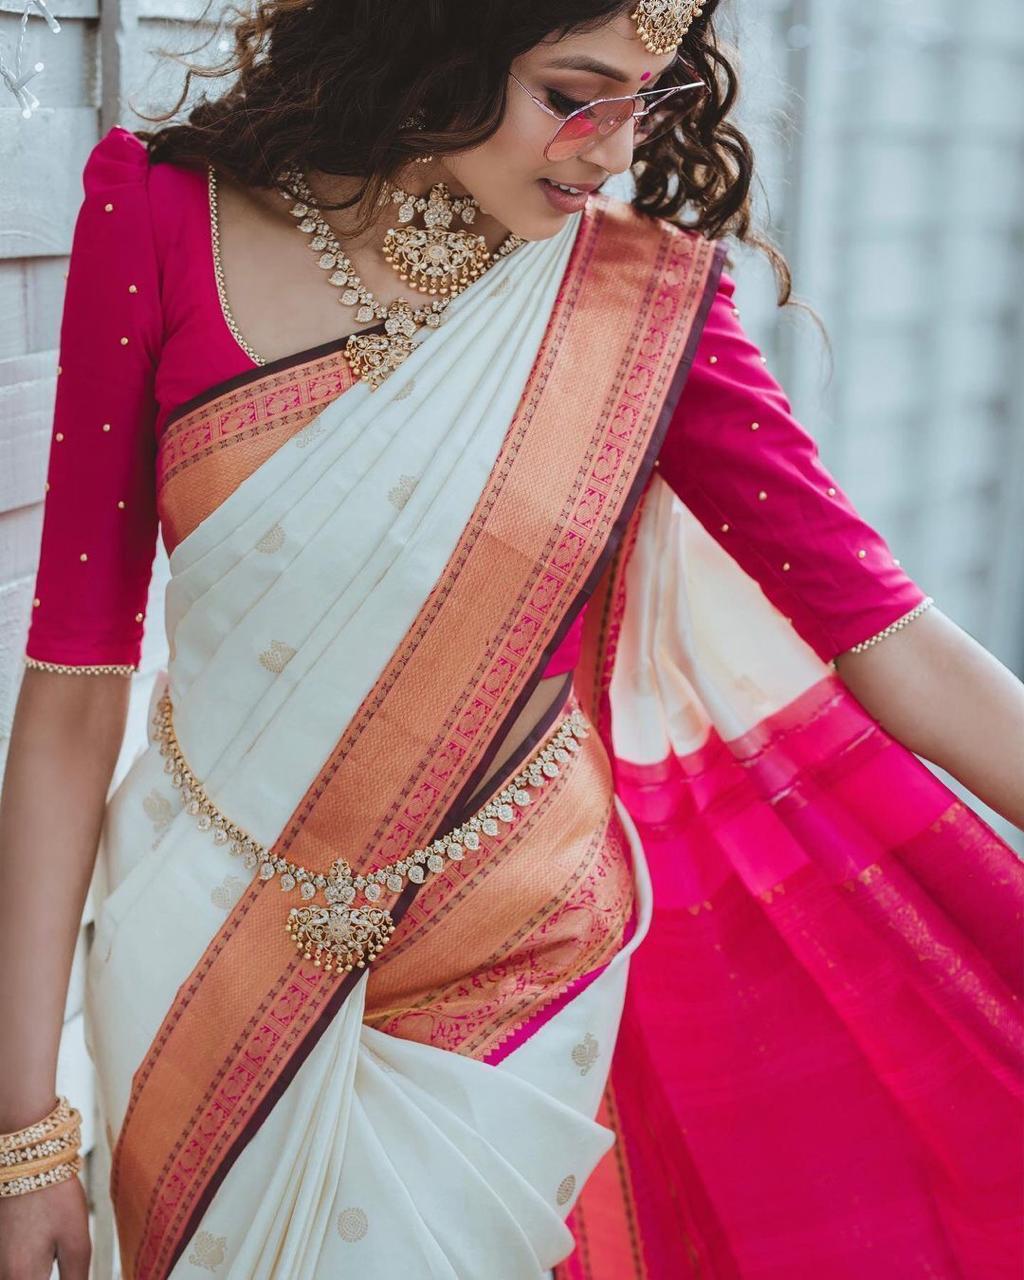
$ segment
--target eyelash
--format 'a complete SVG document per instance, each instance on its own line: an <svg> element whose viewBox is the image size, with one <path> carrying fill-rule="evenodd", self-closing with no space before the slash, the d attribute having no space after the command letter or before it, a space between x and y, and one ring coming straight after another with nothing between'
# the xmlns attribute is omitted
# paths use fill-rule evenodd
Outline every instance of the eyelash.
<svg viewBox="0 0 1024 1280"><path fill-rule="evenodd" d="M546 91L550 106L566 116L588 104L588 103L575 100L558 91L548 88ZM650 87L658 87L657 81Z"/></svg>
<svg viewBox="0 0 1024 1280"><path fill-rule="evenodd" d="M566 116L586 105L586 102L577 101L555 90L547 89L549 104L556 110Z"/></svg>

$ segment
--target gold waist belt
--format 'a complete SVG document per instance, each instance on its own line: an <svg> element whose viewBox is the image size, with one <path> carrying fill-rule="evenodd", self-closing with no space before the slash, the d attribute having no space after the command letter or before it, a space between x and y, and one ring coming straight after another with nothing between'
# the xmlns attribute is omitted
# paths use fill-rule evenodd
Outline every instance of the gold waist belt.
<svg viewBox="0 0 1024 1280"><path fill-rule="evenodd" d="M586 717L578 707L563 717L508 785L463 823L429 845L368 873L355 875L345 858L336 859L327 873L316 873L273 853L224 816L211 801L185 761L174 731L170 698L166 691L157 704L153 725L172 785L181 792L185 811L195 817L199 829L211 831L214 842L225 846L264 882L278 876L283 892L297 893L308 905L291 908L284 926L299 952L327 972L366 967L383 949L396 926L388 909L378 905L386 893L397 898L408 882L423 883L428 875L480 848L482 836L494 837L515 818L515 810L527 807L544 784L558 775L589 733Z"/></svg>

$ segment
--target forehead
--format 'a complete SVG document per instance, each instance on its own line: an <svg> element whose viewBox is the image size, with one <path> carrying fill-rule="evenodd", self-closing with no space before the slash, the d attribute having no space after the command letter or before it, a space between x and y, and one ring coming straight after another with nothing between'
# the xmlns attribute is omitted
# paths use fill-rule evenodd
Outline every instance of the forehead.
<svg viewBox="0 0 1024 1280"><path fill-rule="evenodd" d="M649 52L639 37L636 26L627 12L622 12L604 24L589 31L575 32L558 40L550 39L537 46L526 56L534 65L547 67L567 59L584 58L599 62L618 72L620 77L628 81L637 81L657 75L676 60L676 52L656 56Z"/></svg>

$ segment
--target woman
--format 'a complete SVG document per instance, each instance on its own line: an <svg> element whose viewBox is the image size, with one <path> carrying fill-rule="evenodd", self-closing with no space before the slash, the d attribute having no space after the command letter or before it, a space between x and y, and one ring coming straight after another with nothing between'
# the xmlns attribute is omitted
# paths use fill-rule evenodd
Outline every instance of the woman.
<svg viewBox="0 0 1024 1280"><path fill-rule="evenodd" d="M113 128L89 156L68 281L40 568L3 808L7 901L3 1114L12 1152L53 1104L53 1059L73 936L99 834L101 889L87 981L87 1022L112 1157L111 1187L124 1276L360 1277L1009 1276L1019 1267L1020 980L1016 952L1024 878L1014 854L914 756L941 762L1015 823L1024 821L1012 760L1021 743L1022 685L938 611L841 494L737 320L722 235L748 237L749 150L728 119L736 82L712 32L713 0L488 4L333 5L268 2L238 26L238 84L181 125L138 137ZM68 1173L0 1203L0 1276L86 1275L87 1229L73 1162ZM150 704L149 744L104 802L139 646L157 524L170 554L167 663ZM41 746L60 750L61 784L86 818L54 817L39 798ZM608 175L635 167L634 207L596 192ZM37 937L60 939L44 962L42 1011ZM81 723L99 744L86 765Z"/></svg>

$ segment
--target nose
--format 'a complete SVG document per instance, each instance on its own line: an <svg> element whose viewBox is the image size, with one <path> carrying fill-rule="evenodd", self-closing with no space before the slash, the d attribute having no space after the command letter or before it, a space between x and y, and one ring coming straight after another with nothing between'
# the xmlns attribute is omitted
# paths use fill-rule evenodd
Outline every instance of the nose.
<svg viewBox="0 0 1024 1280"><path fill-rule="evenodd" d="M586 157L602 167L610 174L622 173L629 169L633 161L635 142L634 137L635 119L631 117L610 134L603 137L586 153Z"/></svg>

